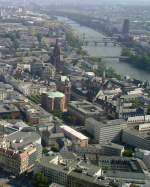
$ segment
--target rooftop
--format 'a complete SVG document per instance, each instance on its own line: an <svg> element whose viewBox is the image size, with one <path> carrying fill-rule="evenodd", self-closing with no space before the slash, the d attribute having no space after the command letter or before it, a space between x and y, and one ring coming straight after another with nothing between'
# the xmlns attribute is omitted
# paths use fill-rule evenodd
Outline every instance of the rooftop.
<svg viewBox="0 0 150 187"><path fill-rule="evenodd" d="M19 112L19 110L15 105L11 104L6 104L0 103L0 113L4 113L15 112Z"/></svg>
<svg viewBox="0 0 150 187"><path fill-rule="evenodd" d="M87 121L88 122L92 124L96 124L102 127L113 126L121 125L125 125L126 123L126 121L122 119L109 120L105 119L107 120L104 119L104 120L100 118L94 118L96 119L92 118L88 118Z"/></svg>
<svg viewBox="0 0 150 187"><path fill-rule="evenodd" d="M64 94L60 92L56 91L57 92L49 92L47 93L49 98L57 98L64 97Z"/></svg>
<svg viewBox="0 0 150 187"><path fill-rule="evenodd" d="M85 101L71 101L69 105L70 105L70 107L75 109L81 112L81 113L88 114L99 114L103 112L103 109L89 102L84 100Z"/></svg>
<svg viewBox="0 0 150 187"><path fill-rule="evenodd" d="M144 115L146 116L141 116L129 117L128 119L128 123L137 123L150 122L150 115Z"/></svg>
<svg viewBox="0 0 150 187"><path fill-rule="evenodd" d="M108 181L106 180L99 179L99 178L101 175L101 168L97 166L87 163L83 161L79 160L76 159L69 162L66 162L58 155L54 157L43 157L40 162L40 165L47 168L53 169L53 170L62 172L69 176L72 176L78 179L84 180L94 184L99 184L108 186Z"/></svg>
<svg viewBox="0 0 150 187"><path fill-rule="evenodd" d="M13 91L13 87L9 84L6 84L2 82L0 82L0 89L12 89Z"/></svg>
<svg viewBox="0 0 150 187"><path fill-rule="evenodd" d="M35 132L17 131L19 132L15 132L11 134L6 137L9 142L10 140L12 148L16 149L19 150L17 149L22 149L32 143L38 142L40 139L40 135L39 135Z"/></svg>
<svg viewBox="0 0 150 187"><path fill-rule="evenodd" d="M79 132L70 127L66 125L61 126L59 127L61 128L69 133L74 136L81 140L88 140L88 137L85 136Z"/></svg>
<svg viewBox="0 0 150 187"><path fill-rule="evenodd" d="M55 183L53 183L48 187L65 187L65 186Z"/></svg>
<svg viewBox="0 0 150 187"><path fill-rule="evenodd" d="M135 136L137 136L143 139L149 140L150 142L150 129L142 131L139 131L139 128L134 127L136 128L132 127L130 128L124 129L124 132L126 132Z"/></svg>
<svg viewBox="0 0 150 187"><path fill-rule="evenodd" d="M105 170L114 170L118 171L131 172L143 173L143 172L139 163L138 160L125 157L116 157L102 156L100 157L99 158L99 165ZM107 164L107 168L106 166Z"/></svg>
<svg viewBox="0 0 150 187"><path fill-rule="evenodd" d="M103 174L105 177L109 177L117 179L117 178L121 178L127 180L125 179L131 180L131 178L134 182L134 180L138 181L140 180L144 181L145 179L144 170L143 172L142 164L139 160L130 158L122 157L110 157L104 156L99 158L99 166L102 167L103 171L104 171Z"/></svg>

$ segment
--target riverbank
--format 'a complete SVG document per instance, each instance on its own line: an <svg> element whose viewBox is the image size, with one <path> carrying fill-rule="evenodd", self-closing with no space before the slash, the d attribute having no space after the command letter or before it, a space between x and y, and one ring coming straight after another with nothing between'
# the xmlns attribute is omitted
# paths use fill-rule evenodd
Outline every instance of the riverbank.
<svg viewBox="0 0 150 187"><path fill-rule="evenodd" d="M119 62L119 59L106 59L102 61L104 62L107 68L113 68L117 74L121 75L122 77L127 76L143 81L147 81L146 80L150 81L150 74L140 69L138 69L134 67L127 63L121 62ZM103 56L121 56L122 48L117 46L110 45L106 46L102 45L95 46L90 45L88 46L84 46L83 48L89 55L89 56L101 58ZM96 31L95 30L88 27L83 26L65 17L60 17L59 15L59 20L67 25L67 24L77 33L78 33L79 38L81 37L82 39L83 35L83 34L88 38L92 38L93 36L99 38L101 38L106 37L103 34Z"/></svg>
<svg viewBox="0 0 150 187"><path fill-rule="evenodd" d="M141 69L145 71L146 72L150 73L150 53L145 51L146 50L141 50L143 51L139 53L137 50L136 53L137 54L131 53L131 51L128 51L126 55L124 52L125 51L122 51L122 55L125 56L127 56L129 58L126 62L125 60L124 63L127 63L134 67L138 69ZM93 18L89 16L73 14L69 13L62 13L67 15L66 16L80 24L91 28L99 32L101 32L105 35L107 36L111 36L112 34L111 30L109 30L103 23L102 25L102 21L94 20L93 19ZM136 49L136 46L134 47L134 43L132 47L133 47ZM130 50L130 48L128 49ZM121 49L123 50L125 49Z"/></svg>
<svg viewBox="0 0 150 187"><path fill-rule="evenodd" d="M116 79L120 80L122 79L121 75L117 74L114 69L110 67L108 69L105 64L100 57L93 57L90 55L88 53L84 48L84 46L82 46L82 42L79 38L75 33L73 29L71 28L69 31L67 28L66 35L66 39L69 44L73 49L74 50L76 51L77 55L79 55L81 59L86 60L88 60L92 64L94 65L95 63L98 67L97 70L94 71L94 73L98 76L103 76L105 71L105 76L108 78L118 78ZM89 70L86 66L86 70L88 71L92 71L90 68Z"/></svg>
<svg viewBox="0 0 150 187"><path fill-rule="evenodd" d="M67 17L67 18L72 20L82 25L86 26L95 30L99 32L103 33L103 35L110 36L112 36L112 32L108 24L106 27L106 20L105 20L98 18L94 18L93 16L87 15L68 12L66 12L59 10L60 11L55 10L51 10L51 14L54 15L65 17Z"/></svg>
<svg viewBox="0 0 150 187"><path fill-rule="evenodd" d="M145 51L141 52L138 53L137 51L133 51L133 49L128 48L124 48L122 51L122 55L127 57L129 58L125 61L123 62L130 64L138 69L142 69L147 72L150 73L150 52Z"/></svg>

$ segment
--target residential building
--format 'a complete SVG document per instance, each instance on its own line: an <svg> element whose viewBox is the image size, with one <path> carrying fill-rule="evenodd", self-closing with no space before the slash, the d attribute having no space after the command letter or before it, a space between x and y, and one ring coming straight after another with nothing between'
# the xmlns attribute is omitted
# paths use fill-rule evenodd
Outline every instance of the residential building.
<svg viewBox="0 0 150 187"><path fill-rule="evenodd" d="M139 184L145 183L146 176L144 172L144 168L142 166L142 161L136 159L124 157L111 157L103 156L99 158L99 167L101 167L103 171L103 176L106 179L110 178L116 180L120 180L125 183L126 182L130 183L130 182L134 183Z"/></svg>
<svg viewBox="0 0 150 187"><path fill-rule="evenodd" d="M18 107L13 104L7 104L1 103L0 106L0 119L15 119L20 118L21 114L20 113L20 109L19 111Z"/></svg>
<svg viewBox="0 0 150 187"><path fill-rule="evenodd" d="M37 171L42 171L48 177L49 181L63 185L69 187L77 187L75 186L82 187L111 187L108 180L101 179L102 172L101 168L83 161L79 160L78 157L73 158L68 160L61 156L62 155L58 155L56 156L48 156L41 159L37 166Z"/></svg>
<svg viewBox="0 0 150 187"><path fill-rule="evenodd" d="M6 84L2 82L0 82L0 101L2 101L6 99L12 94L14 90L12 86L8 84Z"/></svg>
<svg viewBox="0 0 150 187"><path fill-rule="evenodd" d="M32 64L31 62L31 71L32 75L38 76L42 78L43 79L53 79L55 75L55 68L52 64L48 63L37 62L33 62Z"/></svg>
<svg viewBox="0 0 150 187"><path fill-rule="evenodd" d="M117 113L119 118L128 119L129 117L140 116L144 115L146 112L146 107L142 101L141 104L136 104L136 101L140 101L140 99L139 95L135 94L130 94L132 95L123 95L119 98L117 100L116 111Z"/></svg>
<svg viewBox="0 0 150 187"><path fill-rule="evenodd" d="M42 132L42 140L45 146L46 145L48 147L58 147L58 143L64 138L64 133L57 133L51 132L47 130L46 130Z"/></svg>
<svg viewBox="0 0 150 187"><path fill-rule="evenodd" d="M150 123L146 123L142 124L137 124L137 125L132 127L128 127L128 128L123 130L122 137L122 142L133 147L139 148L147 150L150 150Z"/></svg>
<svg viewBox="0 0 150 187"><path fill-rule="evenodd" d="M39 146L35 146L31 144L26 147L26 150L17 150L10 148L1 148L0 146L0 163L2 168L8 172L9 172L15 175L19 175L31 169L33 169L32 168L37 160L41 157L39 157L39 150L41 149L37 147Z"/></svg>
<svg viewBox="0 0 150 187"><path fill-rule="evenodd" d="M42 155L41 140L40 136L32 130L26 129L26 131L24 127L23 131L9 132L10 133L6 136L4 131L2 131L2 133L0 145L0 164L3 169L15 175L19 175L33 168L34 165L36 161L40 159ZM2 123L1 126L3 126L3 128L5 131L5 125L4 127Z"/></svg>
<svg viewBox="0 0 150 187"><path fill-rule="evenodd" d="M28 104L21 106L21 110L24 115L25 118L27 122L29 122L31 124L45 124L51 122L53 117L52 116L52 115L39 106Z"/></svg>
<svg viewBox="0 0 150 187"><path fill-rule="evenodd" d="M150 121L150 115L146 115L142 116L139 116L129 117L127 121L129 127L131 125L132 126L143 123L149 123Z"/></svg>
<svg viewBox="0 0 150 187"><path fill-rule="evenodd" d="M106 143L108 144L99 145L101 144L96 144L90 145L89 143L88 147L74 147L68 150L67 149L67 152L70 151L76 153L77 155L84 156L89 159L92 163L98 164L99 157L104 156L122 156L122 154L124 151L124 146L118 144L110 143ZM66 150L61 150L64 152L65 152Z"/></svg>
<svg viewBox="0 0 150 187"><path fill-rule="evenodd" d="M150 170L150 151L148 150L140 149L136 148L135 151L134 157L141 159L143 161L145 165L149 172Z"/></svg>

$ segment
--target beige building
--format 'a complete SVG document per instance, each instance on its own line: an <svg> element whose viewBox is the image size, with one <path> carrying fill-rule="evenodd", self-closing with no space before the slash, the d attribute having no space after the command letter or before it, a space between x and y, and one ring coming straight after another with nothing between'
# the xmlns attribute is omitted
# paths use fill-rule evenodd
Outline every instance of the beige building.
<svg viewBox="0 0 150 187"><path fill-rule="evenodd" d="M0 146L0 166L6 171L11 173L15 175L19 175L29 170L34 166L35 162L41 158L42 152L41 143L40 145L41 140L40 136L37 133L33 132L26 132L18 131L7 135L6 137L1 137Z"/></svg>
<svg viewBox="0 0 150 187"><path fill-rule="evenodd" d="M30 162L31 157L37 152L37 148L35 146L31 145L25 150L20 152L10 148L8 149L4 148L0 148L0 165L1 165L3 169L16 175L19 175L30 169L34 166L34 162Z"/></svg>
<svg viewBox="0 0 150 187"><path fill-rule="evenodd" d="M61 127L60 125L60 131L64 133L65 136L69 139L75 144L81 147L88 147L88 137L87 137L81 133L66 125L62 125Z"/></svg>

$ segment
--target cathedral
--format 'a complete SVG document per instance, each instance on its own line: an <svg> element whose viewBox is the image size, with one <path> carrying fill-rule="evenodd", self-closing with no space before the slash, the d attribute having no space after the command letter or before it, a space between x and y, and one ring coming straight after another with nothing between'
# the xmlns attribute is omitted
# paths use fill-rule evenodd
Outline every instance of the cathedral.
<svg viewBox="0 0 150 187"><path fill-rule="evenodd" d="M51 61L52 65L57 69L55 70L59 72L63 70L63 62L61 58L61 54L60 49L58 42L58 40L56 40L56 43L51 57Z"/></svg>

